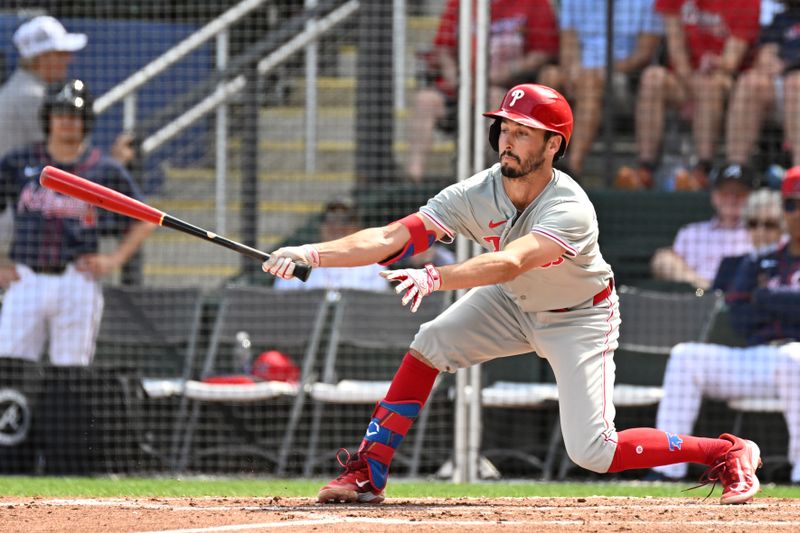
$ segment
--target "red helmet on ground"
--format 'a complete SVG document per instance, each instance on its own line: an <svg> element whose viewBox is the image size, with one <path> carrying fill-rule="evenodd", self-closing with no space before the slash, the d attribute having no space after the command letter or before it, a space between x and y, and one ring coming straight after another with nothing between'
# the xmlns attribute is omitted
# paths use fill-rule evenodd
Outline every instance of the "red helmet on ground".
<svg viewBox="0 0 800 533"><path fill-rule="evenodd" d="M494 150L498 151L501 118L505 118L525 126L554 132L562 136L563 140L561 146L554 159L559 159L563 156L571 137L573 126L573 117L571 109L565 98L557 91L547 86L535 84L520 84L510 89L506 94L499 109L495 111L484 113L484 116L498 119L491 125L489 136L489 143Z"/></svg>

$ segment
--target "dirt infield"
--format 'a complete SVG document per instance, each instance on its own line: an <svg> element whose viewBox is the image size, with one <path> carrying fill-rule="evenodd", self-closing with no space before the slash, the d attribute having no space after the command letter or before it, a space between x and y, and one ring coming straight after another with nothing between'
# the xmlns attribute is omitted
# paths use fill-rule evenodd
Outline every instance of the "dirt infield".
<svg viewBox="0 0 800 533"><path fill-rule="evenodd" d="M7 533L28 533L62 531L77 532L149 532L306 531L357 532L434 530L438 532L501 530L534 533L572 531L601 532L733 532L774 530L779 531L800 531L800 500L762 498L743 506L720 506L716 500L594 497L590 498L415 499L393 499L380 506L317 505L310 499L277 498L206 498L96 499L0 498L0 530Z"/></svg>

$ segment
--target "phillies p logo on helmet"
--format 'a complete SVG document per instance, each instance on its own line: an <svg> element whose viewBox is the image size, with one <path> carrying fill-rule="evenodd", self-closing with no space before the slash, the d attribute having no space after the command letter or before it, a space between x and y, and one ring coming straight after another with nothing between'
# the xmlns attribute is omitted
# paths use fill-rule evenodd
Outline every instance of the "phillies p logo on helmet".
<svg viewBox="0 0 800 533"><path fill-rule="evenodd" d="M516 89L518 90L513 90L511 93L511 99L509 103L509 107L513 107L515 104L517 100L521 99L524 95L525 94L522 90Z"/></svg>

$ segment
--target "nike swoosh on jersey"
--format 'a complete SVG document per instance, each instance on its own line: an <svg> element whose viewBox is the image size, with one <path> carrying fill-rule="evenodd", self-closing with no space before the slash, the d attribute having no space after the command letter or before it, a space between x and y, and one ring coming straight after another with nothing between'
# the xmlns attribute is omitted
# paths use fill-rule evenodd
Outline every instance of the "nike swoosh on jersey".
<svg viewBox="0 0 800 533"><path fill-rule="evenodd" d="M491 220L490 221L488 225L490 229L493 229L497 227L506 223L507 221L508 220L504 220L497 222L495 222Z"/></svg>
<svg viewBox="0 0 800 533"><path fill-rule="evenodd" d="M38 176L40 173L40 168L38 167L34 167L25 165L24 170L24 175L29 178L32 177Z"/></svg>

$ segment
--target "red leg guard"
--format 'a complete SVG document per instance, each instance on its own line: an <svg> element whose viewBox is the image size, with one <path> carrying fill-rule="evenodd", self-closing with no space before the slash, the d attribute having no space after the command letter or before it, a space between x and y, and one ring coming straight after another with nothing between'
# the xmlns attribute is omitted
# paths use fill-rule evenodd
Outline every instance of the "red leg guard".
<svg viewBox="0 0 800 533"><path fill-rule="evenodd" d="M674 434L651 428L634 428L617 433L618 442L615 454L608 472L613 473L633 469L650 468L670 464L686 462L710 465L731 446L730 442L722 439L706 438Z"/></svg>

